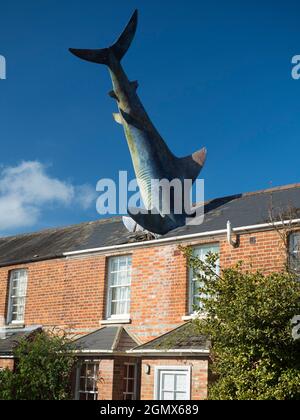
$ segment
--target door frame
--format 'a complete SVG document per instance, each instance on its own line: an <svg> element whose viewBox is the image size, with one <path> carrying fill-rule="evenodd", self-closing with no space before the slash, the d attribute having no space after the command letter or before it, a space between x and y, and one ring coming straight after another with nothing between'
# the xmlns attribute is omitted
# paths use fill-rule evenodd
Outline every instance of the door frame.
<svg viewBox="0 0 300 420"><path fill-rule="evenodd" d="M187 389L187 400L191 400L191 386L192 370L192 366L178 365L158 365L160 366L155 366L154 373L154 400L159 400L160 394L160 387L161 371L172 371L176 372L185 371L187 374L187 382L188 380Z"/></svg>

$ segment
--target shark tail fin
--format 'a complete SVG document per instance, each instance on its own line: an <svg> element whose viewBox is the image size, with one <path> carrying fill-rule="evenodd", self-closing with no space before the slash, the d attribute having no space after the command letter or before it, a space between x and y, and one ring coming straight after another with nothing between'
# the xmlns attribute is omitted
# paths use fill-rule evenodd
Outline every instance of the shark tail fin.
<svg viewBox="0 0 300 420"><path fill-rule="evenodd" d="M93 62L95 63L109 65L109 57L112 52L117 60L121 61L124 56L128 50L133 40L136 31L138 19L138 12L136 9L130 20L121 35L115 43L111 47L102 49L76 49L70 48L69 51L76 56L87 61Z"/></svg>
<svg viewBox="0 0 300 420"><path fill-rule="evenodd" d="M193 181L194 182L195 181L204 165L206 158L207 152L206 148L202 148L202 149L196 152L189 156L183 158L179 158L178 161L179 168L180 172L178 173L182 173L185 179L189 179Z"/></svg>

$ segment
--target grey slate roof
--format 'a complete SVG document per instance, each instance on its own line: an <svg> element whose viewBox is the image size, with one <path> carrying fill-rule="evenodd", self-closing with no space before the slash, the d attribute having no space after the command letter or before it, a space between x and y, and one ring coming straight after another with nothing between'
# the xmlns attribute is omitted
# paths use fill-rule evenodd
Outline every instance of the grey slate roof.
<svg viewBox="0 0 300 420"><path fill-rule="evenodd" d="M210 346L209 340L205 337L200 335L195 326L193 322L188 322L169 332L156 338L148 343L138 346L133 349L134 352L145 351L153 351L162 350L160 351L177 350L179 351L184 350L189 350L208 351Z"/></svg>
<svg viewBox="0 0 300 420"><path fill-rule="evenodd" d="M12 355L14 348L17 346L21 339L26 338L28 338L32 333L37 331L40 330L40 327L30 327L32 328L13 330L5 329L1 329L0 332L0 355Z"/></svg>
<svg viewBox="0 0 300 420"><path fill-rule="evenodd" d="M68 252L124 244L132 242L132 236L123 225L121 218L117 217L61 228L51 229L29 234L0 238L0 266L26 262L43 260L62 256L64 252ZM252 225L269 222L269 210L271 205L278 210L288 211L288 207L294 207L299 213L300 205L300 183L274 189L219 198L210 201L205 204L205 214L204 223L198 226L186 226L174 230L163 237L168 238L184 235L225 229L227 220L231 221L233 227Z"/></svg>
<svg viewBox="0 0 300 420"><path fill-rule="evenodd" d="M101 353L101 351L106 352L117 352L119 351L124 352L133 348L138 344L128 333L124 327L120 326L106 326L108 327L103 327L96 331L82 337L81 337L74 342L75 346L78 351L87 352L97 352Z"/></svg>

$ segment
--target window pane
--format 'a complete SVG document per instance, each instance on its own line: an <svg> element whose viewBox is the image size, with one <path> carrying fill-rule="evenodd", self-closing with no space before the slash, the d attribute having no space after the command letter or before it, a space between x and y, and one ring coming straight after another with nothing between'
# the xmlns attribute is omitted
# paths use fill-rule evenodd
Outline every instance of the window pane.
<svg viewBox="0 0 300 420"><path fill-rule="evenodd" d="M187 399L187 395L184 391L184 393L180 393L176 392L175 395L175 400L185 400Z"/></svg>
<svg viewBox="0 0 300 420"><path fill-rule="evenodd" d="M172 374L168 374L164 373L163 376L162 386L164 390L169 391L174 390L174 375Z"/></svg>
<svg viewBox="0 0 300 420"><path fill-rule="evenodd" d="M133 365L128 365L128 378L134 378L135 376L135 366Z"/></svg>
<svg viewBox="0 0 300 420"><path fill-rule="evenodd" d="M81 366L80 372L80 376L85 377L86 375L86 364L83 363Z"/></svg>
<svg viewBox="0 0 300 420"><path fill-rule="evenodd" d="M289 263L290 265L290 269L296 272L296 273L300 273L300 235L299 233L295 233L290 235L290 247L289 251L290 257Z"/></svg>
<svg viewBox="0 0 300 420"><path fill-rule="evenodd" d="M98 398L97 382L97 378L99 366L97 363L84 362L86 363L82 363L79 369L79 374L78 381L79 381L77 389L78 389L78 400L93 400Z"/></svg>
<svg viewBox="0 0 300 420"><path fill-rule="evenodd" d="M80 382L79 387L80 391L85 391L86 379L85 377L81 377L80 380Z"/></svg>
<svg viewBox="0 0 300 420"><path fill-rule="evenodd" d="M119 270L127 270L127 269L131 264L131 258L127 256L125 257L119 257Z"/></svg>
<svg viewBox="0 0 300 420"><path fill-rule="evenodd" d="M19 273L21 273L17 270L13 270L15 271L12 271L11 276L12 280L15 280L19 278Z"/></svg>
<svg viewBox="0 0 300 420"><path fill-rule="evenodd" d="M95 389L95 379L91 377L89 377L88 379L87 377L87 381L86 390L89 391L94 391Z"/></svg>
<svg viewBox="0 0 300 420"><path fill-rule="evenodd" d="M201 279L196 281L197 277L192 269L190 271L190 312L193 312L198 309L201 304L200 301L200 297L205 297L201 294L199 289L202 285ZM219 254L219 245L207 245L207 246L195 247L193 250L193 254L199 258L200 260L205 261L208 254L209 253ZM216 274L220 273L219 272L219 261L216 262Z"/></svg>
<svg viewBox="0 0 300 420"><path fill-rule="evenodd" d="M127 285L129 282L129 273L126 269L126 271L121 271L119 272L118 285Z"/></svg>
<svg viewBox="0 0 300 420"><path fill-rule="evenodd" d="M129 287L118 287L116 288L112 288L112 301L127 300L128 300L129 296Z"/></svg>
<svg viewBox="0 0 300 420"><path fill-rule="evenodd" d="M127 315L129 311L128 310L129 306L129 302L123 301L118 301L116 302L112 302L111 307L111 314L114 315Z"/></svg>
<svg viewBox="0 0 300 420"><path fill-rule="evenodd" d="M126 400L134 400L136 399L135 390L135 373L136 365L132 364L126 364L124 367L124 372L123 393L123 399Z"/></svg>
<svg viewBox="0 0 300 420"><path fill-rule="evenodd" d="M118 281L118 272L114 272L110 273L110 285L113 286L117 286L119 284Z"/></svg>
<svg viewBox="0 0 300 420"><path fill-rule="evenodd" d="M127 381L128 385L127 392L133 392L134 390L134 380L132 379L128 379Z"/></svg>
<svg viewBox="0 0 300 420"><path fill-rule="evenodd" d="M109 300L108 304L109 309L109 315L124 315L128 314L129 310L130 293L131 271L131 256L122 256L120 257L114 257L110 259L109 266L109 277L108 279L110 291L109 292Z"/></svg>
<svg viewBox="0 0 300 420"><path fill-rule="evenodd" d="M162 400L174 400L174 393L172 392L164 392L163 390L162 395Z"/></svg>
<svg viewBox="0 0 300 420"><path fill-rule="evenodd" d="M184 373L184 375L178 375L180 374L176 375L176 391L186 391L186 383L187 377Z"/></svg>
<svg viewBox="0 0 300 420"><path fill-rule="evenodd" d="M18 321L23 322L24 318L25 306L25 300L27 285L27 270L13 270L10 274L10 312L9 317L11 321Z"/></svg>

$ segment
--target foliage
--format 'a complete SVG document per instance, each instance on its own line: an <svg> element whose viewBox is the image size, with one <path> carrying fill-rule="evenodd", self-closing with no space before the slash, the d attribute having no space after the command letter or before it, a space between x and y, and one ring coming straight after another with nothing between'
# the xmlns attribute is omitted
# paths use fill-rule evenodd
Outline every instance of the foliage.
<svg viewBox="0 0 300 420"><path fill-rule="evenodd" d="M222 270L220 275L216 274L217 255L210 254L204 262L194 256L191 249L185 248L185 253L199 283L200 304L197 310L201 316L194 321L198 327L199 333L210 337L212 349L212 373L216 379L209 389L209 398L220 400L300 400L300 339L295 340L292 335L292 326L291 321L295 315L300 315L300 282L290 273L286 272L266 274L259 272L251 272L244 269L241 262L234 267Z"/></svg>
<svg viewBox="0 0 300 420"><path fill-rule="evenodd" d="M13 398L13 372L7 368L5 369L0 371L0 400L12 400Z"/></svg>
<svg viewBox="0 0 300 420"><path fill-rule="evenodd" d="M63 400L71 398L70 378L75 359L72 343L65 333L39 331L29 338L21 340L15 348L14 355L16 362L14 374L7 371L2 372L0 378L0 399L28 400Z"/></svg>

